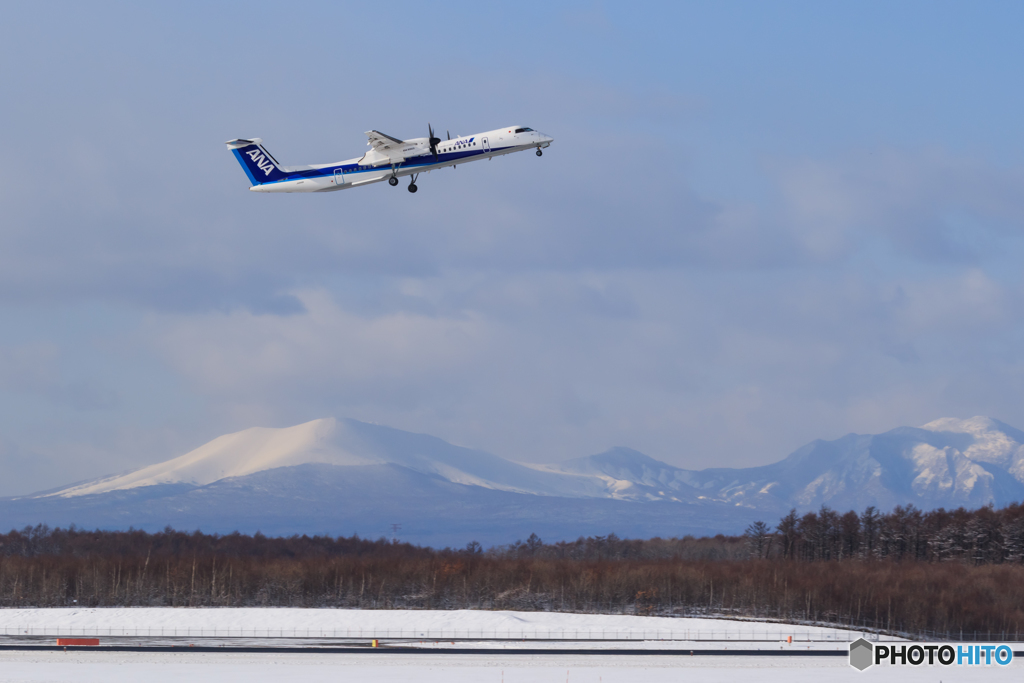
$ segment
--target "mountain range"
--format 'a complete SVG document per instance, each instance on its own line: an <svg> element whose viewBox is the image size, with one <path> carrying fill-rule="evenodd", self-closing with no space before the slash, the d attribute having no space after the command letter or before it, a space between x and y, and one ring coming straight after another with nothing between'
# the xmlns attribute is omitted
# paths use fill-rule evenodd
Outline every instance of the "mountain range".
<svg viewBox="0 0 1024 683"><path fill-rule="evenodd" d="M0 529L45 523L63 526L157 529L167 526L215 532L311 533L385 535L398 523L400 538L425 545L463 545L472 539L486 544L507 543L535 532L548 541L614 532L624 538L739 533L754 519L772 523L792 507L802 511L826 505L840 510L913 504L922 508L998 505L1024 500L1024 432L989 417L943 418L918 428L902 427L877 435L850 434L832 441L815 440L777 463L752 468L691 470L675 467L624 447L551 465L519 464L482 451L455 446L435 437L347 419L325 418L286 428L254 428L225 435L179 457L147 467L26 496L0 499Z"/></svg>

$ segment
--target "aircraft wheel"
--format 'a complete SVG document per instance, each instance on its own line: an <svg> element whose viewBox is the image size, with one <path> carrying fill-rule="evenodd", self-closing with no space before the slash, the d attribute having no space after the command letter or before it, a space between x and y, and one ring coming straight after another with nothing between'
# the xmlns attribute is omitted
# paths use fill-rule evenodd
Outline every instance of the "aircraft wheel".
<svg viewBox="0 0 1024 683"><path fill-rule="evenodd" d="M536 154L538 157L542 156L543 153L541 149L537 149Z"/></svg>
<svg viewBox="0 0 1024 683"><path fill-rule="evenodd" d="M409 192L414 193L418 190L418 186L414 184L410 184L408 188Z"/></svg>
<svg viewBox="0 0 1024 683"><path fill-rule="evenodd" d="M388 181L391 186L397 186L399 181L398 181L397 177L390 177Z"/></svg>

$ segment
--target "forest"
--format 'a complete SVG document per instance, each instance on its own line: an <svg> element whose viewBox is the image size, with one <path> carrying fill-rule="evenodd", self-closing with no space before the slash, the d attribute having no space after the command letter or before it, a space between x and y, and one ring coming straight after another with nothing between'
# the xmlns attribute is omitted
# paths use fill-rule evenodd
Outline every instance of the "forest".
<svg viewBox="0 0 1024 683"><path fill-rule="evenodd" d="M1018 639L1024 625L1024 505L922 512L912 507L840 513L826 507L800 515L793 510L774 525L756 521L740 536L622 539L612 534L547 544L535 535L511 544L485 549L473 541L463 548L431 549L393 540L318 536L215 535L166 529L157 533L50 528L44 525L0 535L0 606L270 606L426 609L502 609L775 619L799 623L830 623L926 637Z"/></svg>

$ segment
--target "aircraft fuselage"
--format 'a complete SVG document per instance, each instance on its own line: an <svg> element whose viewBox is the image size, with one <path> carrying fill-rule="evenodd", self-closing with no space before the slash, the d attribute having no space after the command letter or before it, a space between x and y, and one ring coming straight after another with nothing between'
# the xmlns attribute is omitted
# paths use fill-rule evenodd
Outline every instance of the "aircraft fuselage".
<svg viewBox="0 0 1024 683"><path fill-rule="evenodd" d="M260 140L238 140L227 143L238 158L253 184L249 191L267 193L328 192L346 189L406 176L416 176L421 173L521 151L536 149L538 154L552 143L553 138L528 128L513 126L467 136L463 136L441 141L436 145L437 159L431 151L428 137L395 142L391 157L373 150L361 157L335 163L293 167L280 166L262 146Z"/></svg>

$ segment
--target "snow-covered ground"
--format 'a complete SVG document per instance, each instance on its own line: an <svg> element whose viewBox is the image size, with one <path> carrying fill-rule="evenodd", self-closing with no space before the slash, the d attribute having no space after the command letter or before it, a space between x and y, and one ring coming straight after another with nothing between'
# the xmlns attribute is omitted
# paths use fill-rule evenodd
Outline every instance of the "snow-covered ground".
<svg viewBox="0 0 1024 683"><path fill-rule="evenodd" d="M873 668L861 673L850 667L845 657L714 657L574 655L513 656L422 654L274 654L46 652L0 652L0 683L14 682L137 683L168 683L184 680L226 683L263 683L300 680L304 683L335 683L339 681L373 681L377 683L596 683L676 683L684 679L706 682L756 681L760 683L819 683L823 681L889 681L911 683L955 680L965 682L1020 681L1023 666L1016 662L1007 667L913 667Z"/></svg>
<svg viewBox="0 0 1024 683"><path fill-rule="evenodd" d="M0 635L11 637L39 636L162 637L265 639L329 639L436 640L458 641L468 639L535 641L541 640L576 641L669 641L707 643L709 647L719 647L722 642L779 643L792 637L795 644L831 647L854 640L862 634L842 629L735 620L530 612L460 610L363 610L279 608L46 608L42 609L0 609Z"/></svg>
<svg viewBox="0 0 1024 683"><path fill-rule="evenodd" d="M202 651L157 652L51 651L0 651L0 681L96 682L115 683L143 680L152 683L186 680L251 683L299 680L310 683L344 680L387 682L457 683L582 682L605 683L667 683L692 678L703 681L756 680L760 683L816 683L822 680L861 680L860 676L903 683L940 680L977 681L1020 680L1022 666L1017 662L1007 667L928 667L874 668L863 674L849 667L846 656L829 656L822 650L843 651L859 633L837 629L733 620L519 612L354 610L269 608L86 608L80 609L0 609L0 640L7 644L50 644L55 636L96 635L105 644L166 644L176 637L201 645L335 645L380 637L383 645L411 645L437 649L415 654L393 651L235 653ZM728 656L701 654L700 650L733 649L802 652L807 656ZM552 647L595 650L595 654L514 652L524 647L534 650ZM621 649L683 650L683 654L613 654ZM492 649L509 648L509 654L469 653L464 649L476 647ZM462 652L443 652L454 645ZM462 638L492 639L472 642Z"/></svg>

